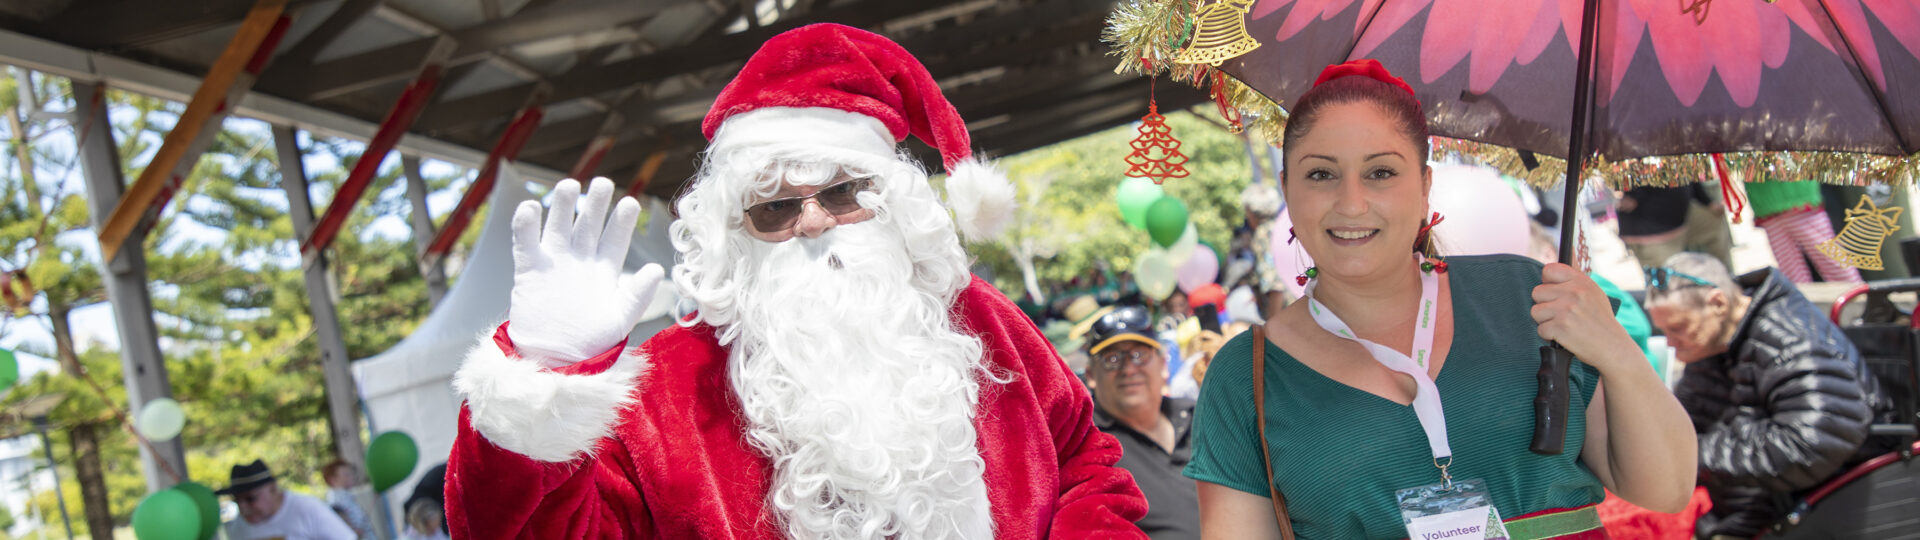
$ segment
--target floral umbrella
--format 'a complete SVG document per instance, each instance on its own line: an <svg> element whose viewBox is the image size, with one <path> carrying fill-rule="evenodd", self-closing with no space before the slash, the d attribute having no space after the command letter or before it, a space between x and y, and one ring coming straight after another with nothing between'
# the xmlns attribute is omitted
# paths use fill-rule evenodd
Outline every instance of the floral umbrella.
<svg viewBox="0 0 1920 540"><path fill-rule="evenodd" d="M1564 178L1580 181L1584 164L1653 156L1788 150L1908 155L1920 151L1920 97L1908 94L1920 90L1920 0L1139 0L1116 11L1107 36L1126 58L1122 69L1169 69L1176 76L1211 86L1222 113L1232 120L1250 120L1269 140L1277 140L1286 105L1304 95L1325 65L1372 57L1409 82L1427 109L1432 134L1555 156L1577 156ZM1533 450L1558 453L1565 433L1567 352L1544 348ZM1574 263L1573 212L1562 223L1561 262ZM1567 189L1569 209L1579 190Z"/></svg>
<svg viewBox="0 0 1920 540"><path fill-rule="evenodd" d="M1597 17L1592 50L1590 149L1608 160L1697 153L1797 150L1905 155L1920 152L1920 84L1920 0L1607 0L1593 2ZM1583 0L1259 0L1244 14L1245 31L1262 46L1220 63L1218 68L1284 107L1305 92L1324 65L1372 57L1411 83L1428 110L1434 134L1565 157L1571 135Z"/></svg>

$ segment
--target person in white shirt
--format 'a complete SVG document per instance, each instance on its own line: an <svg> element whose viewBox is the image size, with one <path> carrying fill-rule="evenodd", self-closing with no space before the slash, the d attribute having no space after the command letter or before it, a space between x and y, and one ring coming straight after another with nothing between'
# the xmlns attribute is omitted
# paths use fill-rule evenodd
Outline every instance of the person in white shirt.
<svg viewBox="0 0 1920 540"><path fill-rule="evenodd" d="M231 495L239 507L241 519L227 523L227 536L232 540L357 540L357 535L328 505L312 497L284 491L277 483L268 467L260 459L248 464L234 466L230 473L230 486L217 492L222 495Z"/></svg>
<svg viewBox="0 0 1920 540"><path fill-rule="evenodd" d="M337 459L324 465L321 470L324 480L329 487L325 502L342 517L361 539L373 538L371 520L355 498L353 488L361 483L358 467L345 461Z"/></svg>

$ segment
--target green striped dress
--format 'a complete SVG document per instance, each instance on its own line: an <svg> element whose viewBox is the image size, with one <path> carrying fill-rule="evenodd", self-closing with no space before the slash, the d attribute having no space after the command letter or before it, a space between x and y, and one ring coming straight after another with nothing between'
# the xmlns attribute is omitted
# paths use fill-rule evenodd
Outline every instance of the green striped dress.
<svg viewBox="0 0 1920 540"><path fill-rule="evenodd" d="M1192 426L1193 455L1185 476L1266 497L1270 493L1259 446L1262 435L1272 451L1274 482L1285 496L1299 538L1406 538L1394 493L1398 490L1442 481L1413 409L1337 382L1307 367L1270 343L1266 347L1266 417L1263 434L1255 429L1251 373L1252 334L1248 331L1227 342L1209 367ZM1579 507L1603 501L1602 484L1579 459L1584 437L1586 409L1600 376L1592 367L1576 361L1572 370L1573 395L1564 454L1540 456L1529 451L1540 340L1530 315L1532 288L1540 283L1540 263L1514 256L1450 257L1450 287L1454 318L1454 340L1436 383L1442 398L1453 456L1454 479L1485 479L1498 512L1507 520L1542 510Z"/></svg>

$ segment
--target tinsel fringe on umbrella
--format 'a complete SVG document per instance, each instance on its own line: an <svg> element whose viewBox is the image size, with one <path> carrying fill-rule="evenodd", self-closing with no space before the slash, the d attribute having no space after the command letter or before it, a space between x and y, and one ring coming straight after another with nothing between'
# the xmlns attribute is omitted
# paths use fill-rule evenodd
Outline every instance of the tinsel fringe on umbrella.
<svg viewBox="0 0 1920 540"><path fill-rule="evenodd" d="M1137 0L1124 3L1109 16L1102 39L1114 47L1109 54L1121 58L1115 73L1167 77L1207 91L1220 91L1227 107L1237 110L1248 135L1276 145L1281 141L1288 115L1282 105L1230 76L1215 77L1216 69L1206 64L1180 64L1173 61L1194 33L1192 17L1200 4L1200 0ZM1905 186L1920 178L1920 155L1904 157L1835 152L1745 152L1722 154L1732 171L1751 181L1814 180L1836 185L1863 185L1875 182ZM1714 175L1709 155L1700 154L1611 161L1599 156L1589 163L1590 176L1615 189L1636 186L1672 186L1712 180ZM1539 154L1530 168L1518 150L1469 140L1433 137L1434 158L1484 164L1543 188L1558 185L1565 178L1565 160Z"/></svg>

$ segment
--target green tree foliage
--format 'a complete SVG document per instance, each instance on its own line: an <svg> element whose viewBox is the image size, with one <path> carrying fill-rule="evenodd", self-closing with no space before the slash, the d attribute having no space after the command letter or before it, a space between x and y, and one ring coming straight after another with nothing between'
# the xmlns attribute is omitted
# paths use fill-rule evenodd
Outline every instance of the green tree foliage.
<svg viewBox="0 0 1920 540"><path fill-rule="evenodd" d="M1133 125L1125 125L998 160L1017 185L1022 206L1017 221L1002 241L968 246L978 263L993 270L995 286L1015 299L1025 296L1017 255L1023 246L1030 245L1038 281L1057 285L1088 274L1104 264L1115 273L1131 270L1135 257L1152 245L1145 231L1129 227L1122 219L1113 196L1128 167L1123 160L1131 150L1128 144L1137 134ZM1209 109L1203 117L1187 110L1166 115L1175 136L1183 142L1180 150L1189 157L1187 178L1167 180L1162 186L1169 196L1177 197L1187 205L1200 239L1224 249L1235 227L1244 221L1239 199L1251 176L1244 139L1225 130Z"/></svg>
<svg viewBox="0 0 1920 540"><path fill-rule="evenodd" d="M226 485L230 466L265 459L285 487L312 494L324 491L318 468L335 457L318 344L309 311L302 264L270 131L259 121L229 118L147 239L148 275L172 391L189 418L180 440L187 450L188 478L216 488ZM66 120L49 117L35 131L68 130L60 144L33 144L42 174L34 182L20 176L9 151L0 181L5 190L0 216L0 271L26 267L41 292L41 305L78 307L105 301L81 177ZM384 351L412 331L430 309L412 237L374 233L376 221L410 214L397 156L392 154L328 251L329 277L350 357L363 358ZM77 535L88 535L66 427L95 426L114 525L124 527L146 490L135 439L115 412L127 410L119 353L99 344L83 345L79 360L99 390L76 376L49 371L24 380L0 400L1 409L41 395L66 396L50 417L54 457ZM123 92L111 92L108 100L127 182L135 180L184 105ZM321 213L360 156L359 142L303 136L313 199ZM64 111L73 103L65 84L47 84L41 95ZM59 518L54 492L42 492L31 503L48 521ZM0 322L0 336L21 324L48 326L46 311ZM427 178L429 190L464 189L463 176ZM22 434L31 428L23 422L0 422L0 433ZM0 88L0 110L18 95L13 88ZM470 246L479 228L470 226L460 246ZM49 358L53 351L26 350Z"/></svg>
<svg viewBox="0 0 1920 540"><path fill-rule="evenodd" d="M12 528L15 523L15 519L10 508L3 503L0 503L0 538L6 538L5 531Z"/></svg>

